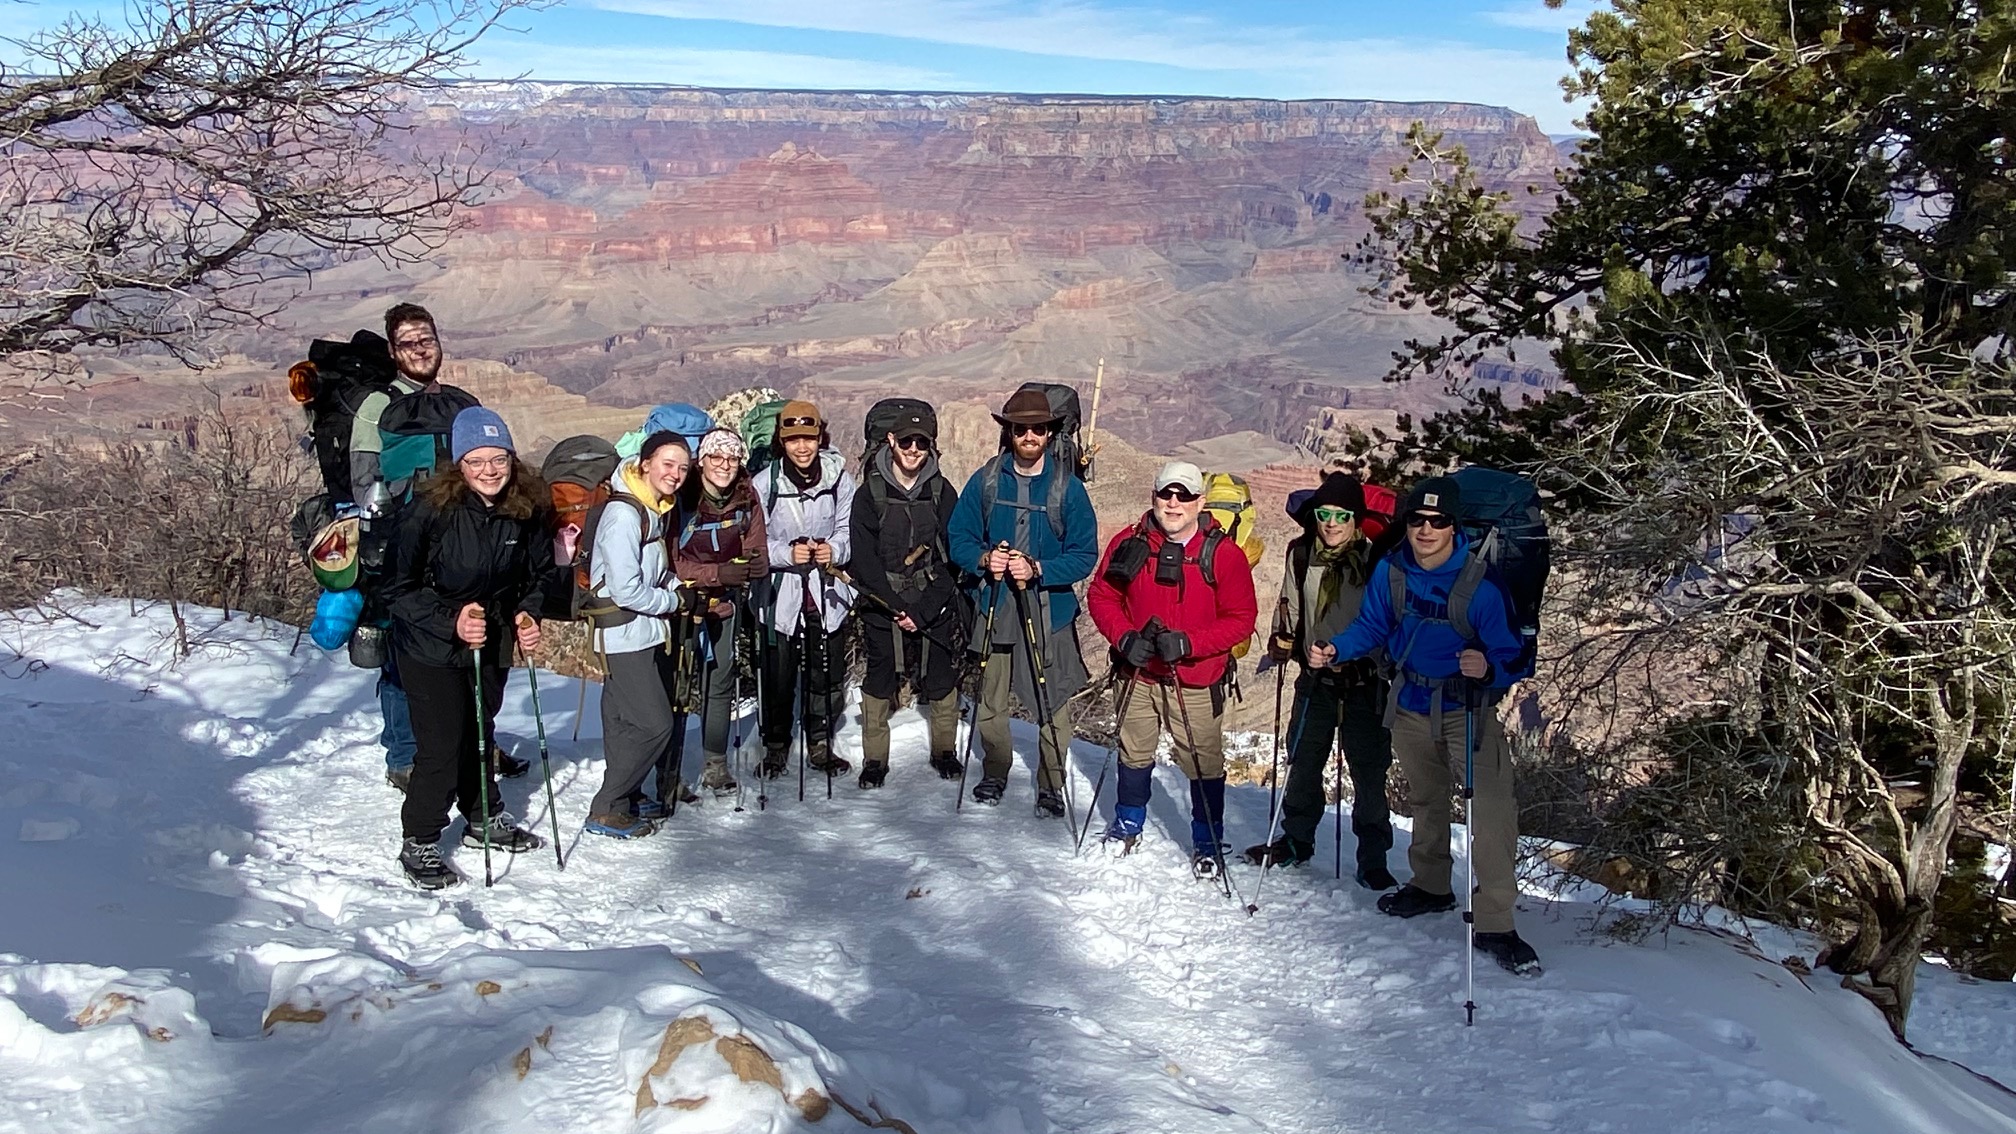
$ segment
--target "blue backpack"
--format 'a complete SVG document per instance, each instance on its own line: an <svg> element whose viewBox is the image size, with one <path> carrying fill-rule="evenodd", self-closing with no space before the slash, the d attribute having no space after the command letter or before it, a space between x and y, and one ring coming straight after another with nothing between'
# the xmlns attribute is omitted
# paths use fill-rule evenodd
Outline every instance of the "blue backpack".
<svg viewBox="0 0 2016 1134"><path fill-rule="evenodd" d="M1448 603L1450 625L1467 641L1477 640L1468 612L1482 579L1489 578L1506 599L1508 623L1520 634L1522 648L1518 659L1503 676L1512 682L1532 676L1535 668L1540 607L1551 565L1551 543L1537 487L1524 476L1472 465L1452 474L1462 493L1460 524L1470 543L1470 557L1451 588ZM1393 610L1405 610L1406 572L1393 570L1389 572Z"/></svg>

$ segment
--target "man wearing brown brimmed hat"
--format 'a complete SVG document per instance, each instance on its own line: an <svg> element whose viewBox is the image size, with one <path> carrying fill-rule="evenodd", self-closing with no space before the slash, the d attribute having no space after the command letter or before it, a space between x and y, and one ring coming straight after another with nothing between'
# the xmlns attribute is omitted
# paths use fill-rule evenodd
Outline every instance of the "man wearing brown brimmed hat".
<svg viewBox="0 0 2016 1134"><path fill-rule="evenodd" d="M1074 629L1080 606L1072 586L1090 575L1099 556L1097 519L1085 488L1067 461L1055 459L1052 441L1064 422L1043 390L1027 386L1011 397L995 417L1002 427L1002 452L968 480L951 519L950 552L954 563L978 576L978 628L973 647L983 658L977 728L985 754L981 781L971 793L976 802L997 804L1005 792L1013 761L1007 702L1011 691L1028 708L1049 711L1041 731L1037 808L1040 814L1060 816L1066 811L1063 790L1069 731L1066 702L1089 682Z"/></svg>

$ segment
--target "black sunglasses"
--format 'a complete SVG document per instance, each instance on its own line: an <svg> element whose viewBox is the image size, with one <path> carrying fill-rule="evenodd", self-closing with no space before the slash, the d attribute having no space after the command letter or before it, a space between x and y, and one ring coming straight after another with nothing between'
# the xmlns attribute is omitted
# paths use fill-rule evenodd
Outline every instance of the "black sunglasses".
<svg viewBox="0 0 2016 1134"><path fill-rule="evenodd" d="M898 437L894 443L897 448L905 450L924 450L929 448L931 443L929 438L921 436Z"/></svg>
<svg viewBox="0 0 2016 1134"><path fill-rule="evenodd" d="M1425 525L1436 530L1443 530L1452 527L1456 522L1454 518L1445 514L1427 514L1416 512L1408 515L1405 519L1406 526L1411 528Z"/></svg>
<svg viewBox="0 0 2016 1134"><path fill-rule="evenodd" d="M1201 498L1199 494L1177 485L1172 485L1159 489L1155 494L1156 498L1163 500L1173 500L1188 503L1196 501Z"/></svg>
<svg viewBox="0 0 2016 1134"><path fill-rule="evenodd" d="M1047 436L1054 430L1051 423L1042 423L1033 425L1016 424L1011 427L1015 436L1031 435L1042 436Z"/></svg>
<svg viewBox="0 0 2016 1134"><path fill-rule="evenodd" d="M797 417L790 417L780 418L779 423L780 428L805 427L815 427L821 425L817 417L805 416Z"/></svg>

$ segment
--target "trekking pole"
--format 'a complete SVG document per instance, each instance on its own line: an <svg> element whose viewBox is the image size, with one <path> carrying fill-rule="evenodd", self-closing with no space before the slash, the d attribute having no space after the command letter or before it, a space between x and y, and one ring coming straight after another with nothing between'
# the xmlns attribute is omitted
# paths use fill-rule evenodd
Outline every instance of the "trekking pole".
<svg viewBox="0 0 2016 1134"><path fill-rule="evenodd" d="M573 726L572 741L578 743L582 717L585 712L585 698L587 683L585 670L577 679L578 690L577 701L577 710Z"/></svg>
<svg viewBox="0 0 2016 1134"><path fill-rule="evenodd" d="M1346 770L1344 749L1340 741L1336 749L1337 781L1337 794L1334 805L1333 831L1335 852L1335 877L1341 881L1341 868L1344 790Z"/></svg>
<svg viewBox="0 0 2016 1134"><path fill-rule="evenodd" d="M991 592L980 649L979 686L976 690L966 739L963 750L958 792L955 798L955 814L961 810L965 793L964 789L984 695L987 669L991 663L995 618L1000 605L1002 584L997 579Z"/></svg>
<svg viewBox="0 0 2016 1134"><path fill-rule="evenodd" d="M800 752L798 786L798 801L802 803L805 797L805 781L811 737L809 714L809 661L810 632L801 612L799 635L799 645L796 658L799 678L798 718L800 738Z"/></svg>
<svg viewBox="0 0 2016 1134"><path fill-rule="evenodd" d="M1292 720L1294 735L1289 738L1289 748L1291 775L1303 731L1306 727L1310 688L1303 688L1299 693ZM1273 866L1275 856L1270 852L1265 853L1266 861L1256 885L1255 896L1247 908L1249 915L1257 913L1265 882ZM1285 810L1285 800L1283 807L1275 812L1270 821L1268 836L1264 845L1271 848L1274 844L1281 826ZM1308 679L1313 687L1315 679L1312 674Z"/></svg>
<svg viewBox="0 0 2016 1134"><path fill-rule="evenodd" d="M1214 857L1224 896L1228 898L1235 898L1235 888L1224 853L1224 841L1222 833L1224 823L1223 804L1214 815L1205 796L1207 821L1211 826ZM1183 688L1172 675L1166 689L1173 689L1194 765L1202 773L1201 760L1195 741L1194 729ZM1257 909L1244 901L1243 892L1237 895L1237 899L1249 916ZM1200 774L1197 782L1201 785L1202 779Z"/></svg>
<svg viewBox="0 0 2016 1134"><path fill-rule="evenodd" d="M1025 584L1018 580L1014 589L1030 652L1030 662L1040 721L1036 771L1036 781L1040 795L1044 735L1053 729L1053 722L1046 673L1047 666L1039 645L1036 628L1030 610L1032 604ZM1069 766L1069 735L1058 738L1061 783L1060 788L1067 804L1067 833L1077 822Z"/></svg>
<svg viewBox="0 0 2016 1134"><path fill-rule="evenodd" d="M1273 732L1270 775L1269 823L1270 831L1275 826L1281 789L1280 772L1281 711L1285 684L1286 662L1276 663L1277 678L1274 705Z"/></svg>
<svg viewBox="0 0 2016 1134"><path fill-rule="evenodd" d="M762 639L757 638L759 627L752 621L751 627L752 647L752 662L756 671L757 701L759 724L759 735L767 688L766 667L764 663L765 655L760 647L767 645L770 651L769 656L774 656L776 645L771 627L772 609L769 603L765 601L763 609ZM767 777L760 766L757 771L759 812L767 810Z"/></svg>
<svg viewBox="0 0 2016 1134"><path fill-rule="evenodd" d="M1117 690L1114 694L1115 732L1115 743L1109 747L1109 759L1103 765L1091 799L1079 828L1073 855L1080 853L1089 832L1089 827L1096 813L1097 801L1102 791L1105 780L1118 758L1117 748L1118 732L1124 717L1125 707L1135 683L1131 676L1123 674L1117 662L1109 672L1109 682L1116 684Z"/></svg>
<svg viewBox="0 0 2016 1134"><path fill-rule="evenodd" d="M739 680L731 683L729 704L733 729L730 746L731 760L731 771L736 783L736 795L735 812L740 813L746 810L744 804L745 790L743 772L743 751L747 736L746 725L734 708L739 694ZM724 642L733 637L739 639L742 631L746 628L750 633L752 661L756 656L753 623L746 618L746 603L738 603L734 635L723 633ZM759 665L757 676L759 713L761 701L761 678ZM731 643L735 658L739 658L739 648Z"/></svg>
<svg viewBox="0 0 2016 1134"><path fill-rule="evenodd" d="M481 838L485 869L485 888L494 886L490 840L490 823L489 800L491 781L488 753L488 742L485 735L485 714L486 702L483 691L480 647L471 646L471 652L474 688L479 776L480 813L482 824Z"/></svg>
<svg viewBox="0 0 2016 1134"><path fill-rule="evenodd" d="M1465 695L1465 770L1463 788L1465 831L1465 873L1463 918L1466 933L1465 964L1465 998L1466 1027L1474 1025L1476 1006L1474 999L1475 944L1474 897L1474 826L1474 769L1477 738L1475 695L1474 686L1468 686Z"/></svg>
<svg viewBox="0 0 2016 1134"><path fill-rule="evenodd" d="M557 819L557 812L551 780L549 749L541 711L537 678L537 668L528 657L527 666L530 692L545 788L553 834L556 864L564 872L565 865Z"/></svg>
<svg viewBox="0 0 2016 1134"><path fill-rule="evenodd" d="M692 647L683 652L674 678L675 694L674 731L671 740L671 758L669 765L661 762L659 791L666 796L667 820L675 818L681 798L685 793L683 783L683 763L687 728L691 715L696 682L704 682L706 677L697 675L691 660L696 649L707 648L711 663L713 652L707 639L703 615L694 620ZM704 684L701 694L704 714L705 695Z"/></svg>

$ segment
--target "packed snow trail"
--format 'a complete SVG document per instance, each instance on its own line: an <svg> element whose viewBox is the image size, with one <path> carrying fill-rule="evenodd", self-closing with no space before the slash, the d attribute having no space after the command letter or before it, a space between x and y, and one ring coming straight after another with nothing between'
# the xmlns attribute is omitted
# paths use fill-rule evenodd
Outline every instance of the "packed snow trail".
<svg viewBox="0 0 2016 1134"><path fill-rule="evenodd" d="M1182 778L1165 767L1139 849L1122 859L1089 844L1075 859L1065 822L1032 818L1026 760L1001 807L952 808L954 787L928 770L922 720L899 713L888 787L774 792L767 812L710 798L649 839L622 843L579 833L600 769L594 690L576 743L572 679L541 677L567 870L546 852L499 858L496 888L482 888L480 851L451 850L468 882L436 896L406 886L396 865L398 796L383 783L372 676L295 641L292 630L191 611L195 656L173 663L168 614L103 603L0 627L0 1119L0 1129L102 1131L530 1131L848 1129L886 1114L927 1132L1835 1131L2016 1132L2016 1098L1962 1069L1896 1046L1874 1010L1824 977L1801 978L1751 947L1692 931L1630 946L1584 933L1591 906L1529 894L1520 921L1549 970L1533 982L1479 965L1477 1026L1464 1028L1457 916L1398 921L1373 912L1373 893L1331 878L1328 858L1270 879L1257 917L1190 875ZM2016 1014L2006 986L1966 985L1928 965L1920 1043L1989 1074L2008 1072ZM525 676L514 674L499 731L535 771L503 786L509 807L547 832ZM1227 830L1237 845L1258 841L1267 822L1265 789L1233 789ZM1107 752L1082 742L1073 755L1082 806ZM1238 862L1234 879L1250 897L1258 870ZM706 1042L686 1050L672 1042L690 1024ZM771 1069L730 1064L754 1046Z"/></svg>

